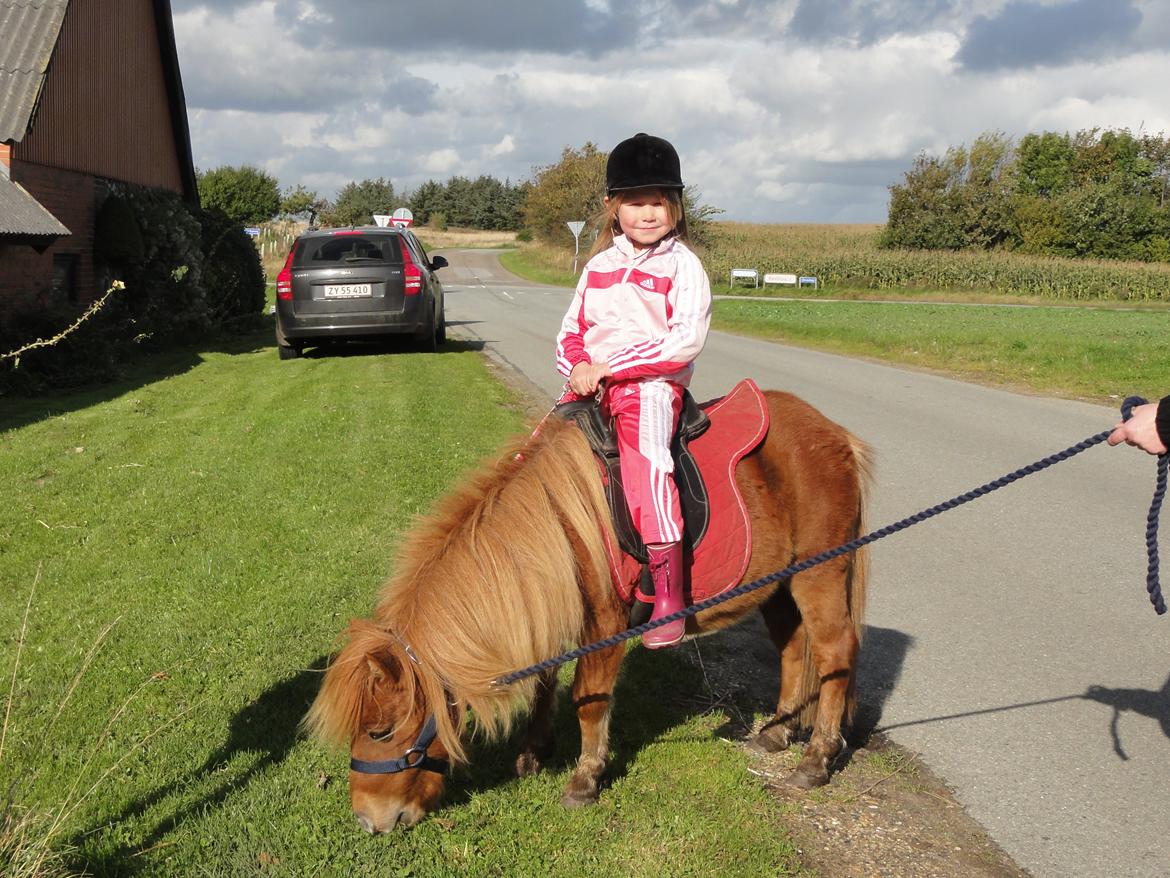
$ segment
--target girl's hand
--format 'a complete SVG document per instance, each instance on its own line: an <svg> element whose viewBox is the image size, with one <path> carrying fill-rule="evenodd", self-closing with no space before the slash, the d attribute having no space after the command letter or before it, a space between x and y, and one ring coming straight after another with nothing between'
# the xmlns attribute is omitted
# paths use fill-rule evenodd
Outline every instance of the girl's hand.
<svg viewBox="0 0 1170 878"><path fill-rule="evenodd" d="M612 371L607 362L595 363L588 363L582 362L574 366L569 377L570 388L580 396L589 396L595 394L602 379L612 375Z"/></svg>

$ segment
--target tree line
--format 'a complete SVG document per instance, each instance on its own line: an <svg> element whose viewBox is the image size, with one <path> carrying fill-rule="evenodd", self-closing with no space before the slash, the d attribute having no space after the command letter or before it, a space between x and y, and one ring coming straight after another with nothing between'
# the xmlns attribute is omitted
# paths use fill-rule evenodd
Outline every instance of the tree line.
<svg viewBox="0 0 1170 878"><path fill-rule="evenodd" d="M891 186L888 221L882 236L883 246L928 249L1009 249L1032 254L1170 262L1170 137L1094 128L1073 134L1052 132L1030 133L1017 142L1001 133L984 133L969 146L952 147L942 156L919 154L901 184Z"/></svg>
<svg viewBox="0 0 1170 878"><path fill-rule="evenodd" d="M456 176L443 182L428 180L412 191L397 192L391 181L381 177L346 184L332 202L299 185L280 192L277 180L254 166L222 167L197 174L202 205L221 209L245 227L276 217L296 218L327 226L369 225L374 214L389 213L400 206L410 207L416 224L441 229L451 226L490 230L527 230L549 244L572 247L574 242L565 222L576 219L592 224L599 219L605 190L605 167L609 154L588 142L580 149L565 147L558 162L533 169L533 179L516 184L485 175L472 179ZM699 203L699 192L688 185L683 194L691 239L702 246L709 233L709 219L722 210ZM588 231L581 241L590 240Z"/></svg>
<svg viewBox="0 0 1170 878"><path fill-rule="evenodd" d="M280 190L277 179L258 168L246 164L238 167L226 166L198 173L198 188L203 206L222 210L242 226L251 226L277 217L300 219L327 226L363 225L372 223L374 214L391 214L396 208L409 207L416 223L442 227L449 225L491 230L519 230L523 224L521 209L531 185L526 182L515 184L486 175L473 179L457 176L442 182L428 180L413 191L397 191L391 181L383 177L348 182L331 201L300 185Z"/></svg>

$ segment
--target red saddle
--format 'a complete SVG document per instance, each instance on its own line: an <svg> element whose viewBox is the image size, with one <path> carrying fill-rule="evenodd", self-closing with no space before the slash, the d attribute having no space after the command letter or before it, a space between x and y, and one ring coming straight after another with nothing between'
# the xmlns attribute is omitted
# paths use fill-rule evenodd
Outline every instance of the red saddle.
<svg viewBox="0 0 1170 878"><path fill-rule="evenodd" d="M710 505L710 518L707 530L689 562L688 603L694 603L715 596L739 584L747 567L752 545L751 523L734 475L737 463L763 440L769 426L768 408L759 387L750 379L743 379L724 397L700 404L712 423L702 435L690 442L689 448L702 474ZM606 546L612 579L621 598L627 603L632 603L643 565L610 542L607 534Z"/></svg>

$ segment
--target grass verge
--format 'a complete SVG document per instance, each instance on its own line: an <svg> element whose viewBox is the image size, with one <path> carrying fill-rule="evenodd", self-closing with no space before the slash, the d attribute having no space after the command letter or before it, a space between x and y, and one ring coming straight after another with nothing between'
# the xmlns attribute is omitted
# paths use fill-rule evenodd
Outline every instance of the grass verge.
<svg viewBox="0 0 1170 878"><path fill-rule="evenodd" d="M853 288L770 292L774 298L761 301L757 289L736 288L737 298L716 300L712 326L716 329L840 353L940 371L959 377L1041 393L1109 402L1135 393L1153 399L1165 394L1165 376L1170 373L1170 339L1164 330L1168 310L1164 304L1123 305L1113 301L1058 305L1037 297L1012 297L974 290L964 292L914 288L884 290ZM565 256L549 247L527 246L502 256L501 263L512 272L533 280L567 286L576 283L569 272L559 268Z"/></svg>
<svg viewBox="0 0 1170 878"><path fill-rule="evenodd" d="M525 244L512 251L500 254L500 261L504 268L524 278L541 283L574 288L579 276L573 270L572 253L538 244ZM587 260L584 253L578 256L578 271L582 268Z"/></svg>
<svg viewBox="0 0 1170 878"><path fill-rule="evenodd" d="M1136 393L1155 399L1165 393L1165 377L1170 371L1170 340L1165 332L1165 312L1081 308L982 306L848 302L769 302L722 300L716 302L713 324L718 329L937 370L964 377L1047 393L1106 401Z"/></svg>
<svg viewBox="0 0 1170 878"><path fill-rule="evenodd" d="M681 698L703 684L678 656L632 652L619 692L613 727L614 779L596 808L567 813L557 802L578 748L572 713L561 703L561 753L543 776L517 781L510 772L517 744L477 745L472 768L454 775L444 808L410 833L369 839L349 812L345 757L299 737L296 725L314 694L327 656L349 618L369 613L403 530L471 466L523 426L518 401L491 378L478 352L451 343L434 356L389 349L278 361L267 334L232 342L221 349L186 349L155 359L121 384L67 396L0 402L0 483L6 487L0 522L0 676L11 681L11 708L0 765L0 789L8 794L4 830L19 841L22 815L61 814L72 789L88 791L52 843L69 868L104 875L496 875L505 874L740 875L793 872L795 856L780 827L778 806L747 772L739 752L713 734L727 717ZM33 582L38 583L22 636L22 621Z"/></svg>

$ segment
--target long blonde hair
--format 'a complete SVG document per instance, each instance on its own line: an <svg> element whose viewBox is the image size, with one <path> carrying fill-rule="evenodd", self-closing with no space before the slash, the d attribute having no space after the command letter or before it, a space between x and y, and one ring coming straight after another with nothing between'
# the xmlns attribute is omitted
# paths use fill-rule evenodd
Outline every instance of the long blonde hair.
<svg viewBox="0 0 1170 878"><path fill-rule="evenodd" d="M598 234L587 258L591 258L611 246L615 235L622 234L617 214L621 205L634 196L644 196L649 193L660 195L666 203L668 217L671 222L672 230L667 236L675 236L685 243L688 239L687 226L684 203L681 190L656 187L650 187L617 191L610 195L600 211L594 218L592 224L598 228Z"/></svg>

